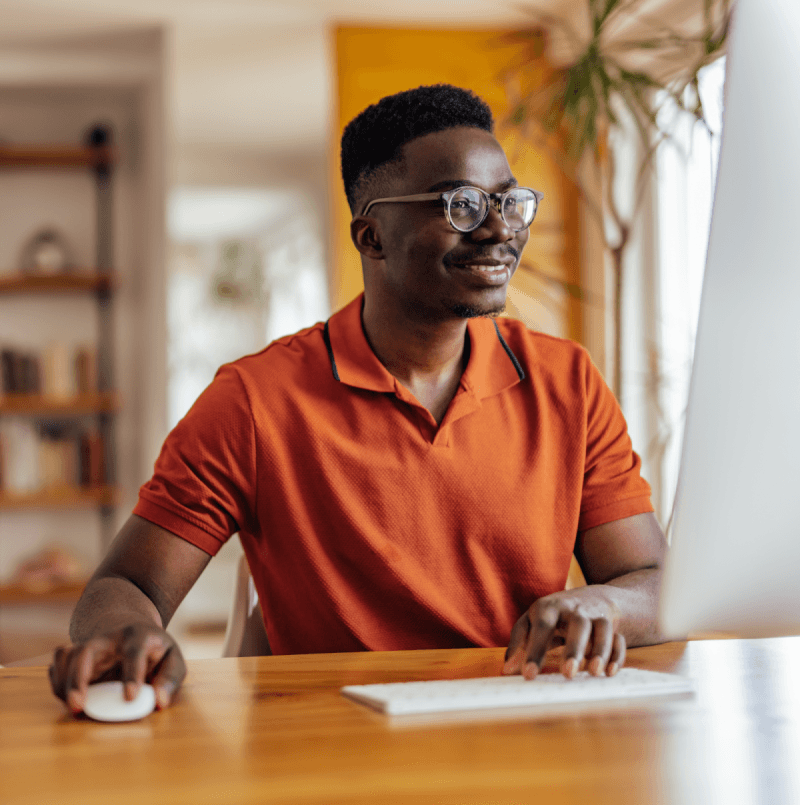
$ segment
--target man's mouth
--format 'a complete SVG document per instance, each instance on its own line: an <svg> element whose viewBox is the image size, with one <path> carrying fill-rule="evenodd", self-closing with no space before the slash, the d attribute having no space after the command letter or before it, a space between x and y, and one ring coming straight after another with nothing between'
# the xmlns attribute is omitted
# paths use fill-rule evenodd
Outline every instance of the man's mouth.
<svg viewBox="0 0 800 805"><path fill-rule="evenodd" d="M458 264L458 267L484 272L490 272L504 270L508 267L508 263L464 263L462 264Z"/></svg>
<svg viewBox="0 0 800 805"><path fill-rule="evenodd" d="M510 279L513 272L514 262L487 260L460 262L451 263L452 268L471 285L478 287L499 287L505 285Z"/></svg>

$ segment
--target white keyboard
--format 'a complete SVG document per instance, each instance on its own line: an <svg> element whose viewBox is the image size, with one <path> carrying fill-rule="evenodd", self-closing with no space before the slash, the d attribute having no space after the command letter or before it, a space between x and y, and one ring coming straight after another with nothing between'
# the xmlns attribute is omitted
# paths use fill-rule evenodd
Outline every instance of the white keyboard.
<svg viewBox="0 0 800 805"><path fill-rule="evenodd" d="M448 680L420 681L346 686L341 689L343 695L393 715L547 705L574 702L587 702L648 696L660 696L694 691L692 680L676 675L631 668L623 668L613 677L594 677L585 671L577 673L571 681L559 673L540 674L535 680L525 680L521 675Z"/></svg>

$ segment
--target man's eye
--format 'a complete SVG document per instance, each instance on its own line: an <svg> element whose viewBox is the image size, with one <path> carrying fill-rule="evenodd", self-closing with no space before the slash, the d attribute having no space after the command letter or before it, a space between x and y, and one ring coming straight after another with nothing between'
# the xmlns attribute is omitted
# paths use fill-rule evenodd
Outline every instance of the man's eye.
<svg viewBox="0 0 800 805"><path fill-rule="evenodd" d="M466 198L455 198L451 200L450 210L478 210L480 205L478 200Z"/></svg>

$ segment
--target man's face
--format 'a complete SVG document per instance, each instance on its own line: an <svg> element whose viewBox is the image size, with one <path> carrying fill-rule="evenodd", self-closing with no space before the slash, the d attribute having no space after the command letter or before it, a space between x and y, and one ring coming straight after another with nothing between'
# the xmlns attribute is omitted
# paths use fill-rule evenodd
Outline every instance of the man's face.
<svg viewBox="0 0 800 805"><path fill-rule="evenodd" d="M442 201L379 204L371 212L381 221L381 237L385 258L380 267L381 279L409 317L439 320L500 313L505 305L507 285L517 267L522 250L529 237L528 228L516 233L506 225L498 211L491 206L485 221L473 232L461 233L449 226ZM492 134L480 129L462 127L426 135L404 145L404 168L386 196L399 196L449 190L464 184L480 188L489 193L504 192L517 184L502 148Z"/></svg>

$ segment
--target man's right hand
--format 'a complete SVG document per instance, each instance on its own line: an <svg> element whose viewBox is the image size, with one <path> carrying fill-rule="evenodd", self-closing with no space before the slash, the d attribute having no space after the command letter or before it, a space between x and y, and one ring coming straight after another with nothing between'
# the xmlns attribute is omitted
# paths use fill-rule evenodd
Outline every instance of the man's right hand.
<svg viewBox="0 0 800 805"><path fill-rule="evenodd" d="M186 675L186 666L178 645L168 633L153 624L136 623L100 636L93 637L80 644L56 649L49 671L50 682L55 695L64 701L72 712L82 712L88 685L94 682L114 679L124 681L125 698L132 701L145 681L154 687L157 708L161 709L169 705Z"/></svg>
<svg viewBox="0 0 800 805"><path fill-rule="evenodd" d="M144 682L152 684L155 690L157 707L162 708L170 704L186 673L185 661L177 644L165 630L175 611L210 559L208 554L172 533L133 514L122 529L87 585L73 612L70 633L73 645L56 649L49 674L53 692L75 713L82 711L88 686L97 681L120 680L125 684L126 699L133 699Z"/></svg>

